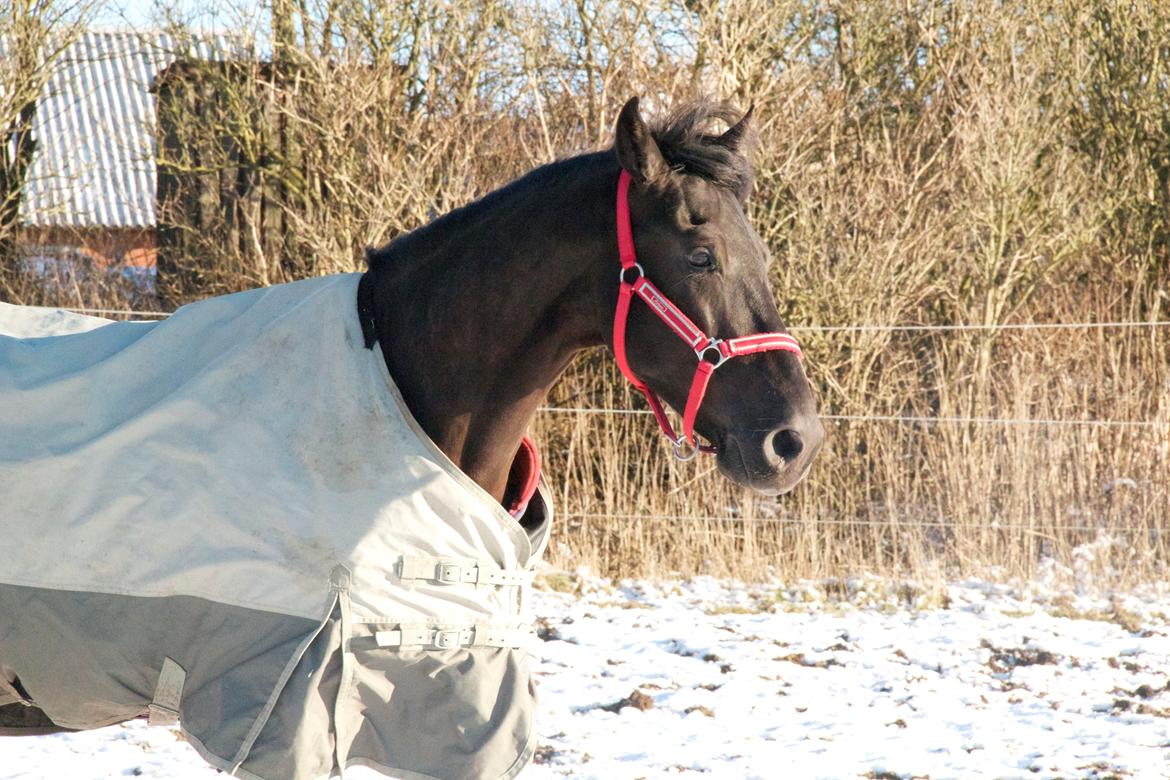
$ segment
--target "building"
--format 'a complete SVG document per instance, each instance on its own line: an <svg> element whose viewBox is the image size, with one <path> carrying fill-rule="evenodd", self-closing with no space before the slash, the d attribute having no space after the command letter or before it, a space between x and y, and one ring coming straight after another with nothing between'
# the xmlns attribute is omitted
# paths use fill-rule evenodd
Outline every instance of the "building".
<svg viewBox="0 0 1170 780"><path fill-rule="evenodd" d="M156 162L157 101L151 91L156 77L178 58L214 59L214 53L225 49L216 41L191 44L167 34L124 31L89 31L64 50L38 102L33 128L36 148L25 182L20 212L20 252L37 269L88 259L98 268L115 268L141 277L146 284L152 279L157 257Z"/></svg>

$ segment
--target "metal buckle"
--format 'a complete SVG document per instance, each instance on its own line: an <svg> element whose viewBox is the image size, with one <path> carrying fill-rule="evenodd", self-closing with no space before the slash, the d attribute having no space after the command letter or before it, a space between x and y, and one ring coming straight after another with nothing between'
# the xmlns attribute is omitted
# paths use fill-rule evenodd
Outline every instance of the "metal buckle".
<svg viewBox="0 0 1170 780"><path fill-rule="evenodd" d="M698 447L691 443L683 436L679 436L677 440L672 441L672 447L674 456L681 462L686 462L692 460L698 455L700 451ZM683 447L690 447L689 452L685 451Z"/></svg>
<svg viewBox="0 0 1170 780"><path fill-rule="evenodd" d="M461 636L462 632L459 630L436 630L433 641L435 646L441 649L450 649L459 647L461 644Z"/></svg>
<svg viewBox="0 0 1170 780"><path fill-rule="evenodd" d="M635 262L633 266L620 268L619 273L619 282L622 284L634 285L640 278L645 278L645 272L640 263ZM638 275L635 279L629 282L626 281L625 275L627 270L637 270Z"/></svg>
<svg viewBox="0 0 1170 780"><path fill-rule="evenodd" d="M457 563L439 563L436 567L436 580L442 583L454 584L462 581L462 566Z"/></svg>
<svg viewBox="0 0 1170 780"><path fill-rule="evenodd" d="M723 339L712 339L707 345L700 349L696 349L695 352L700 361L707 362L715 369L719 367L729 359L728 355L724 354L720 348L723 342ZM707 359L706 355L710 350L714 350L718 358L713 361Z"/></svg>

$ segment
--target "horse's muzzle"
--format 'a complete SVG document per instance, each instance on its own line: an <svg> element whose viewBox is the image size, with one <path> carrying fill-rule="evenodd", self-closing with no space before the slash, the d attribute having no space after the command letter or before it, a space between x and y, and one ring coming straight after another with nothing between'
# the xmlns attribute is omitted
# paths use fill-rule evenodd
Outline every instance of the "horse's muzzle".
<svg viewBox="0 0 1170 780"><path fill-rule="evenodd" d="M824 427L815 415L795 415L782 425L760 429L747 429L726 434L718 450L718 466L723 474L737 483L765 495L778 495L790 491L808 472L812 462L822 446L825 434Z"/></svg>

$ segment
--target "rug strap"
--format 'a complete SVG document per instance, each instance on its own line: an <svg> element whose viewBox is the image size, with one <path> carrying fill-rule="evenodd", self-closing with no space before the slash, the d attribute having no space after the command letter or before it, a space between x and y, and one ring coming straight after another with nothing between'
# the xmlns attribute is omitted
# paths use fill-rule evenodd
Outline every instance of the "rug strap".
<svg viewBox="0 0 1170 780"><path fill-rule="evenodd" d="M440 650L473 647L519 648L527 646L533 634L530 628L511 626L495 626L484 624L477 624L466 627L413 627L401 626L396 630L377 631L375 637L378 647L421 647L425 649Z"/></svg>
<svg viewBox="0 0 1170 780"><path fill-rule="evenodd" d="M165 656L151 703L148 707L148 723L152 726L176 724L179 719L181 698L186 676L186 672L179 664L169 657Z"/></svg>
<svg viewBox="0 0 1170 780"><path fill-rule="evenodd" d="M427 556L402 556L399 561L398 568L399 577L403 580L421 580L442 584L465 584L507 586L525 586L531 583L533 572L520 569L503 569L493 561L466 558Z"/></svg>

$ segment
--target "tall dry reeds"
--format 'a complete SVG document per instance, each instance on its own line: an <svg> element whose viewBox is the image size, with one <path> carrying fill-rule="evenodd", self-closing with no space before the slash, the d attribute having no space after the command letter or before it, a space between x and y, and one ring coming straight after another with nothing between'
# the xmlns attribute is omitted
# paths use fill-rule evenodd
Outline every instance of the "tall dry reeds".
<svg viewBox="0 0 1170 780"><path fill-rule="evenodd" d="M173 301L309 275L358 269L363 245L381 243L556 157L606 145L617 107L633 93L654 109L708 91L757 107L761 138L750 215L773 251L777 304L806 347L808 370L828 419L829 443L807 482L782 499L755 498L718 477L709 462L674 464L647 417L596 410L642 409L602 351L584 355L555 390L551 411L540 416L537 432L561 514L551 558L616 574L708 572L744 576L828 576L867 570L916 576L1064 574L1084 585L1164 578L1170 549L1170 328L1008 329L1001 324L1170 320L1170 7L1155 3L910 0L891 4L845 0L702 0L637 2L372 4L324 0L299 12L282 3L277 65L204 72L215 99L169 103L167 120L180 143L165 146L160 166L187 184L162 204L171 229L184 237L159 268ZM810 325L986 325L970 330L816 330ZM252 39L273 40L265 26Z"/></svg>

